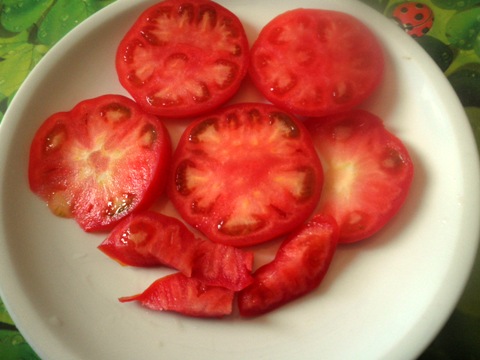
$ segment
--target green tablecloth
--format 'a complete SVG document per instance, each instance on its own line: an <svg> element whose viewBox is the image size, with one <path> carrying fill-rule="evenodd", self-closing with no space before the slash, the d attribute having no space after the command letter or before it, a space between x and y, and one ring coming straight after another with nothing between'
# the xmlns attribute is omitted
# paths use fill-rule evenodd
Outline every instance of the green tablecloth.
<svg viewBox="0 0 480 360"><path fill-rule="evenodd" d="M65 34L86 18L116 0L0 0L0 121L17 90L28 74L47 51ZM411 34L433 58L451 82L467 112L480 150L480 0L422 0L418 3L425 5L433 12L433 22L426 19L404 18L405 30ZM455 310L442 330L420 359L480 359L480 256L477 260L468 284ZM0 299L0 359L38 359L13 322ZM361 0L393 20L394 11L399 4L414 3L399 0ZM405 25L409 20L417 27Z"/></svg>

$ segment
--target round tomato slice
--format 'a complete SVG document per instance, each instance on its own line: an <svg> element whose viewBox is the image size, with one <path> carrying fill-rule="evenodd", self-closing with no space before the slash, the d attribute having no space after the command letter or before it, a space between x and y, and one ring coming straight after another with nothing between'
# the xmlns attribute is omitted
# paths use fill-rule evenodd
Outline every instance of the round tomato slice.
<svg viewBox="0 0 480 360"><path fill-rule="evenodd" d="M75 219L84 230L93 231L109 229L122 218L137 209L144 208L151 204L165 188L167 167L171 158L171 147L169 135L163 124L154 116L143 112L134 101L120 95L105 95L100 97L83 101L68 112L59 112L49 117L37 131L31 145L29 167L29 181L31 190L45 200L53 213L59 216Z"/></svg>
<svg viewBox="0 0 480 360"><path fill-rule="evenodd" d="M214 109L225 102L236 93L247 71L249 56L249 44L243 27L239 19L231 12L213 1L205 0L194 1L190 0L167 0L148 8L137 20L123 38L118 48L116 58L116 68L120 82L144 110L160 116L176 118L192 116Z"/></svg>
<svg viewBox="0 0 480 360"><path fill-rule="evenodd" d="M331 215L336 219L340 229L340 242L349 243L368 238L383 228L402 206L408 194L412 183L414 172L413 162L403 142L385 128L382 120L372 113L358 109L317 119L310 119L305 123L311 134L325 170L324 188L317 212Z"/></svg>
<svg viewBox="0 0 480 360"><path fill-rule="evenodd" d="M304 116L320 116L353 108L369 97L379 84L383 77L384 59L381 45L372 32L356 18L345 13L327 10L307 9L296 9L284 13L271 20L261 31L251 50L251 58L250 73L254 83L264 96L274 104L292 113Z"/></svg>
<svg viewBox="0 0 480 360"><path fill-rule="evenodd" d="M200 230L212 241L235 246L247 246L270 240L295 228L309 217L319 200L323 178L323 170L309 134L301 123L292 116L271 105L263 104L243 103L224 108L210 115L197 119L187 127L180 140L173 157L172 177L167 188L170 199L186 222Z"/></svg>

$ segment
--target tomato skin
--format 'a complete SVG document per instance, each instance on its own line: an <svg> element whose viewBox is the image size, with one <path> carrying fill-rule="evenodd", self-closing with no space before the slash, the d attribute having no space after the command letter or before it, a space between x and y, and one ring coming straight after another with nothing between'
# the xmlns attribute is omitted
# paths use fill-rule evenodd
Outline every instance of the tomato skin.
<svg viewBox="0 0 480 360"><path fill-rule="evenodd" d="M119 298L120 302L138 301L144 306L153 310L160 311L172 311L180 313L184 315L195 317L209 317L219 318L232 313L234 295L234 291L219 287L206 286L199 280L195 278L190 278L181 273L175 273L159 279L154 282L142 293L137 295Z"/></svg>
<svg viewBox="0 0 480 360"><path fill-rule="evenodd" d="M281 14L265 25L251 49L251 61L249 72L255 85L268 100L279 107L298 115L312 117L325 115L351 109L366 100L378 86L383 78L384 66L383 50L380 43L372 32L356 18L348 14L335 11L315 9L295 9Z"/></svg>
<svg viewBox="0 0 480 360"><path fill-rule="evenodd" d="M310 292L319 286L325 275L333 258L336 249L338 238L338 226L332 217L325 215L315 215L312 219L290 235L281 245L273 261L262 266L254 274L254 282L238 294L238 303L240 314L246 317L258 316L278 308Z"/></svg>
<svg viewBox="0 0 480 360"><path fill-rule="evenodd" d="M33 192L46 201L51 211L56 215L68 218L74 218L85 231L102 231L111 229L116 223L129 214L147 207L164 191L167 170L171 157L171 144L169 135L164 125L155 117L142 111L135 102L123 96L110 94L83 101L77 104L71 111L54 113L39 127L31 143L28 174L30 187Z"/></svg>
<svg viewBox="0 0 480 360"><path fill-rule="evenodd" d="M152 6L143 12L127 32L119 45L116 56L116 67L119 81L144 110L162 117L179 118L194 116L210 111L223 104L235 94L247 72L249 60L249 43L242 24L237 16L222 6L210 0L166 0Z"/></svg>
<svg viewBox="0 0 480 360"><path fill-rule="evenodd" d="M401 140L386 129L382 120L377 116L367 111L358 109L321 118L311 119L305 123L311 134L319 155L324 166L325 174L324 191L316 211L332 215L338 222L340 229L340 242L345 243L356 242L370 237L383 228L400 209L405 201L412 183L414 174L414 165L407 149Z"/></svg>
<svg viewBox="0 0 480 360"><path fill-rule="evenodd" d="M298 226L310 216L320 197L323 178L322 166L316 153L309 134L299 120L269 104L242 103L229 106L193 121L183 133L173 156L172 170L166 192L184 220L214 242L236 246L248 246L267 241L286 233Z"/></svg>

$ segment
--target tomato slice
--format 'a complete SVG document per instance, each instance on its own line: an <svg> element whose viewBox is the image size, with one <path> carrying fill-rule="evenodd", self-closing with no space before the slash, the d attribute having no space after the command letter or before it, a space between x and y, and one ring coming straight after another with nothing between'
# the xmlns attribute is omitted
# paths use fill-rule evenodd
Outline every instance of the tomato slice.
<svg viewBox="0 0 480 360"><path fill-rule="evenodd" d="M318 209L319 212L332 215L340 225L340 241L344 243L355 242L369 237L381 229L399 211L407 196L414 176L414 166L408 151L402 141L385 128L382 120L375 115L363 110L354 110L319 119L311 119L305 123L311 134L325 170L325 179L324 188Z"/></svg>
<svg viewBox="0 0 480 360"><path fill-rule="evenodd" d="M358 105L371 95L383 78L384 60L381 44L370 30L356 18L345 13L327 10L313 9L296 9L284 13L271 20L261 31L251 50L251 61L250 72L253 82L266 98L276 105L295 114L306 116L320 116L350 109Z"/></svg>
<svg viewBox="0 0 480 360"><path fill-rule="evenodd" d="M231 313L233 308L234 291L219 287L207 286L199 280L195 278L190 278L181 273L176 273L164 277L157 280L148 287L143 293L136 295L123 297L118 300L122 302L138 301L142 305L153 310L160 311L172 311L180 313L184 315L196 317L222 317Z"/></svg>
<svg viewBox="0 0 480 360"><path fill-rule="evenodd" d="M323 177L322 167L309 134L300 121L275 107L267 104L243 103L224 108L213 114L198 119L189 125L181 137L174 154L172 172L167 189L170 199L184 220L201 231L212 241L235 246L247 246L267 241L294 229L309 217L314 209L320 196Z"/></svg>
<svg viewBox="0 0 480 360"><path fill-rule="evenodd" d="M196 115L218 107L234 95L247 72L249 57L249 44L242 24L235 14L215 2L207 0L166 0L150 7L138 18L125 35L118 48L116 58L116 67L119 79L122 85L145 110L160 116L178 118Z"/></svg>
<svg viewBox="0 0 480 360"><path fill-rule="evenodd" d="M257 316L269 312L310 292L319 286L325 275L333 258L336 248L339 234L336 222L331 216L321 215L315 215L312 219L289 236L281 245L273 261L262 266L254 274L254 282L239 293L238 298L239 311L242 316Z"/></svg>
<svg viewBox="0 0 480 360"><path fill-rule="evenodd" d="M121 95L106 95L82 101L70 111L53 114L38 129L31 144L29 164L29 182L32 191L46 201L51 211L56 215L69 218L73 217L85 231L98 231L112 228L119 220L136 210L149 206L164 189L167 169L171 156L171 145L169 135L165 127L157 118L142 111L135 102Z"/></svg>
<svg viewBox="0 0 480 360"><path fill-rule="evenodd" d="M198 238L179 219L161 214L153 211L144 211L129 215L118 224L104 241L97 247L104 253L121 264L134 266L145 267L164 265L178 270L188 277L193 276L209 286L219 286L236 291L243 289L252 282L253 253L230 246L211 242L211 241Z"/></svg>

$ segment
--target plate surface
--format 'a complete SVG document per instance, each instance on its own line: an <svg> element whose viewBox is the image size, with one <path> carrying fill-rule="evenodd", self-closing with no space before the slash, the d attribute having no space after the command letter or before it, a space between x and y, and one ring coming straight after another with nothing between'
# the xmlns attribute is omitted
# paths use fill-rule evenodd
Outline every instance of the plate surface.
<svg viewBox="0 0 480 360"><path fill-rule="evenodd" d="M2 298L17 325L38 354L45 359L248 359L314 359L412 359L428 345L449 315L461 293L472 264L477 244L480 195L478 160L475 145L463 109L442 73L423 50L391 22L373 10L356 1L298 0L293 7L291 1L265 0L260 2L218 1L240 16L252 43L263 25L276 15L294 7L327 8L352 13L370 26L384 44L388 63L385 80L375 95L362 106L383 118L388 128L403 140L410 151L416 167L416 174L410 195L403 209L385 229L368 241L340 248L321 287L311 294L270 314L256 319L244 320L235 315L221 320L190 319L171 313L157 313L132 304L120 304L116 298L141 292L157 278L166 274L166 270L123 268L95 248L106 236L83 233L73 221L54 217L41 200L29 191L27 175L28 153L31 140L40 123L53 112L70 109L81 100L108 93L126 94L118 83L113 65L116 46L129 26L144 9L157 1L118 0L81 24L48 53L30 75L11 104L0 127L0 286ZM247 85L233 101L258 100L258 94ZM171 126L174 141L178 138L180 127Z"/></svg>

